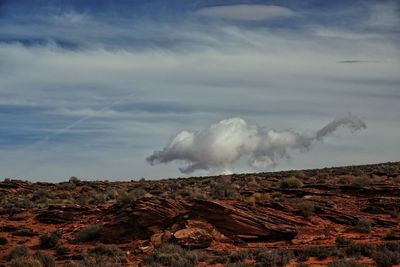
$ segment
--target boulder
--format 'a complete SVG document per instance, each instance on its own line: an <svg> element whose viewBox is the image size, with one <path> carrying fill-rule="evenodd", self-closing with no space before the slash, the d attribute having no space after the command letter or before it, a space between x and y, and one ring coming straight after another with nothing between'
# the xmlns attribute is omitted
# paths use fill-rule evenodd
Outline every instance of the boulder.
<svg viewBox="0 0 400 267"><path fill-rule="evenodd" d="M204 229L198 228L187 228L176 231L173 235L174 238L178 244L185 248L192 249L196 249L207 248L211 243L213 239L212 238L211 234Z"/></svg>
<svg viewBox="0 0 400 267"><path fill-rule="evenodd" d="M240 238L240 239L267 240L292 240L297 234L296 228L287 220L283 216L282 212L276 211L264 210L264 214L257 213L244 207L237 207L225 202L201 200L195 200L192 209L192 214L204 219L218 229L223 234L233 239Z"/></svg>

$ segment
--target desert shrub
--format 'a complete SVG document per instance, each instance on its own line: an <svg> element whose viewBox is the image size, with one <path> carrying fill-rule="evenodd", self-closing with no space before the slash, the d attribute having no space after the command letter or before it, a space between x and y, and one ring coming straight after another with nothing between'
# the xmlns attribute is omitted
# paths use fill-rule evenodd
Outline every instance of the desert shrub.
<svg viewBox="0 0 400 267"><path fill-rule="evenodd" d="M353 242L351 239L343 237L337 237L335 240L335 244L340 247L347 246L351 245Z"/></svg>
<svg viewBox="0 0 400 267"><path fill-rule="evenodd" d="M388 230L385 234L384 239L389 240L396 240L396 231L392 229Z"/></svg>
<svg viewBox="0 0 400 267"><path fill-rule="evenodd" d="M57 247L61 234L59 231L56 231L50 234L40 236L40 247L45 249Z"/></svg>
<svg viewBox="0 0 400 267"><path fill-rule="evenodd" d="M284 197L282 193L280 192L274 192L271 194L271 198L275 200L280 200Z"/></svg>
<svg viewBox="0 0 400 267"><path fill-rule="evenodd" d="M81 243L82 242L92 241L93 240L99 237L102 229L102 227L98 225L91 225L81 229L76 235L75 238L75 242Z"/></svg>
<svg viewBox="0 0 400 267"><path fill-rule="evenodd" d="M235 262L233 263L229 263L225 266L230 267L247 267L248 265L243 262Z"/></svg>
<svg viewBox="0 0 400 267"><path fill-rule="evenodd" d="M396 219L398 216L398 212L396 208L395 207L391 213L390 212L390 217L394 219Z"/></svg>
<svg viewBox="0 0 400 267"><path fill-rule="evenodd" d="M209 260L208 263L213 265L218 264L226 264L228 261L229 260L228 256L222 255L220 256L214 257Z"/></svg>
<svg viewBox="0 0 400 267"><path fill-rule="evenodd" d="M307 201L297 204L300 211L300 214L305 218L307 218L314 214L315 208L314 203Z"/></svg>
<svg viewBox="0 0 400 267"><path fill-rule="evenodd" d="M383 249L387 249L394 252L400 252L400 243L398 242L387 242L389 243L385 243L382 247Z"/></svg>
<svg viewBox="0 0 400 267"><path fill-rule="evenodd" d="M109 199L107 194L106 193L98 192L94 190L90 190L90 191L85 194L85 195L87 199L88 204L96 205L100 205L106 203L108 199Z"/></svg>
<svg viewBox="0 0 400 267"><path fill-rule="evenodd" d="M113 245L108 245L100 244L95 247L90 249L89 248L88 254L91 255L97 255L109 257L113 259L114 259L114 263L126 263L127 261L125 254L122 250L117 247Z"/></svg>
<svg viewBox="0 0 400 267"><path fill-rule="evenodd" d="M22 257L24 258L20 258L12 260L10 266L13 267L43 267L42 263L38 260L33 258L28 258Z"/></svg>
<svg viewBox="0 0 400 267"><path fill-rule="evenodd" d="M335 260L327 265L329 266L327 267L367 267L367 265L360 263L353 259L343 259L341 260Z"/></svg>
<svg viewBox="0 0 400 267"><path fill-rule="evenodd" d="M8 243L8 242L7 238L3 237L0 237L0 245L4 245Z"/></svg>
<svg viewBox="0 0 400 267"><path fill-rule="evenodd" d="M179 267L192 267L196 266L197 260L197 256L195 252L189 251L183 249L179 246L172 244L165 244L159 248L154 251L149 257L144 260L145 264L153 265L160 264L168 266Z"/></svg>
<svg viewBox="0 0 400 267"><path fill-rule="evenodd" d="M367 257L371 256L371 255L375 249L375 247L374 245L366 244L355 243L351 243L345 250L346 255L351 256L359 256L361 255Z"/></svg>
<svg viewBox="0 0 400 267"><path fill-rule="evenodd" d="M147 192L144 189L140 188L136 188L128 192L124 191L119 191L116 200L117 200L117 204L123 206L129 205L136 201L137 200L144 197Z"/></svg>
<svg viewBox="0 0 400 267"><path fill-rule="evenodd" d="M56 183L56 187L59 189L64 190L69 190L67 191L74 190L76 188L76 184L73 182L62 182L57 184Z"/></svg>
<svg viewBox="0 0 400 267"><path fill-rule="evenodd" d="M336 180L336 183L340 185L348 185L352 183L354 179L354 177L349 175L341 175L343 176L339 176Z"/></svg>
<svg viewBox="0 0 400 267"><path fill-rule="evenodd" d="M329 176L329 175L330 174L321 172L317 174L316 177L316 183L319 184L326 184L328 180Z"/></svg>
<svg viewBox="0 0 400 267"><path fill-rule="evenodd" d="M76 265L69 266L73 267L71 266L78 267L111 267L120 266L120 265L115 263L113 259L109 257L100 255L94 255L86 255L84 256L82 261L81 261Z"/></svg>
<svg viewBox="0 0 400 267"><path fill-rule="evenodd" d="M70 178L68 182L71 183L76 184L74 185L79 185L81 181L80 180L80 179L74 176L70 177Z"/></svg>
<svg viewBox="0 0 400 267"><path fill-rule="evenodd" d="M287 264L293 256L292 252L286 251L274 251L264 250L266 251L262 251L255 255L255 259L257 262L256 266L263 266L268 267L279 266L283 266Z"/></svg>
<svg viewBox="0 0 400 267"><path fill-rule="evenodd" d="M235 252L230 255L229 258L230 262L237 262L245 260L243 259L251 258L252 255L250 254L248 250L242 250Z"/></svg>
<svg viewBox="0 0 400 267"><path fill-rule="evenodd" d="M70 253L70 249L68 247L62 246L57 246L56 251L56 256L58 257L62 257Z"/></svg>
<svg viewBox="0 0 400 267"><path fill-rule="evenodd" d="M303 186L303 185L302 181L297 178L293 177L288 177L290 178L286 178L280 182L280 187L283 188L299 188Z"/></svg>
<svg viewBox="0 0 400 267"><path fill-rule="evenodd" d="M40 252L36 252L34 256L35 259L39 260L42 265L42 267L55 267L55 261L53 256L49 254Z"/></svg>
<svg viewBox="0 0 400 267"><path fill-rule="evenodd" d="M363 220L361 219L357 222L356 226L353 227L354 230L360 233L370 233L371 231L371 222L367 220Z"/></svg>
<svg viewBox="0 0 400 267"><path fill-rule="evenodd" d="M259 183L257 181L256 177L250 177L250 178L247 183L248 186L251 187L259 187Z"/></svg>
<svg viewBox="0 0 400 267"><path fill-rule="evenodd" d="M25 245L20 245L22 246L18 246L12 249L9 255L9 259L12 260L25 257L29 254L29 250L28 249Z"/></svg>
<svg viewBox="0 0 400 267"><path fill-rule="evenodd" d="M206 197L204 192L201 188L193 186L187 186L182 189L173 192L171 197L175 199L180 198L192 200L195 199L206 199Z"/></svg>
<svg viewBox="0 0 400 267"><path fill-rule="evenodd" d="M299 251L298 252L298 259L301 261L305 261L310 257L315 257L320 260L322 260L328 257L336 255L338 252L335 248L329 247L314 247Z"/></svg>
<svg viewBox="0 0 400 267"><path fill-rule="evenodd" d="M25 196L24 197L20 197L15 199L11 199L6 202L8 203L4 203L3 206L3 207L7 208L24 209L29 209L33 207L34 206L32 201Z"/></svg>
<svg viewBox="0 0 400 267"><path fill-rule="evenodd" d="M70 260L65 262L64 262L62 266L65 267L76 267L79 265L74 262L75 261Z"/></svg>
<svg viewBox="0 0 400 267"><path fill-rule="evenodd" d="M357 177L353 179L352 183L351 183L353 187L361 188L368 185L372 184L372 180L368 176L364 175Z"/></svg>
<svg viewBox="0 0 400 267"><path fill-rule="evenodd" d="M218 199L222 199L231 198L235 196L235 191L229 184L222 181L223 182L219 181L221 182L213 183L211 191L211 196L214 198Z"/></svg>
<svg viewBox="0 0 400 267"><path fill-rule="evenodd" d="M48 200L46 199L50 197L50 196L49 192L45 190L41 189L34 191L30 199L32 201L39 202L43 202Z"/></svg>
<svg viewBox="0 0 400 267"><path fill-rule="evenodd" d="M385 248L374 252L372 255L372 257L375 262L377 267L391 267L392 265L399 264L400 262L400 252L391 251L391 250Z"/></svg>

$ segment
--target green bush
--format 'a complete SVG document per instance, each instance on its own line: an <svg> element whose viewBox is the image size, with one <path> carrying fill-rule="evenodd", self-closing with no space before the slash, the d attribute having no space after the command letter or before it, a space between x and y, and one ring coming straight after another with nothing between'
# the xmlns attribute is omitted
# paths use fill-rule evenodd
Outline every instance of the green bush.
<svg viewBox="0 0 400 267"><path fill-rule="evenodd" d="M18 246L12 249L9 255L9 259L12 260L26 257L29 253L29 252L28 248L24 245L20 245L22 246Z"/></svg>
<svg viewBox="0 0 400 267"><path fill-rule="evenodd" d="M83 228L76 234L75 241L76 242L80 243L94 240L99 237L102 229L102 227L98 225L91 225Z"/></svg>
<svg viewBox="0 0 400 267"><path fill-rule="evenodd" d="M302 181L297 178L293 177L288 177L290 178L286 178L280 182L280 187L283 188L301 188L303 185Z"/></svg>

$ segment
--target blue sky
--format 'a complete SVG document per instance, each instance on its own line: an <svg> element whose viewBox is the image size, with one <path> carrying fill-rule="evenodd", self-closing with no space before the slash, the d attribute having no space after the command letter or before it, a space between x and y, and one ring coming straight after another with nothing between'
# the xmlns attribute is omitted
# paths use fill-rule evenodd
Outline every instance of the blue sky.
<svg viewBox="0 0 400 267"><path fill-rule="evenodd" d="M161 178L182 176L178 169L182 162L151 166L144 160L155 150L162 149L175 134L182 130L198 131L222 119L239 117L270 129L284 130L291 129L307 135L317 130L336 117L350 112L361 117L368 128L353 134L342 129L306 152L293 152L290 160L282 160L274 169L309 168L399 160L400 142L400 103L399 5L397 1L191 1L184 0L147 1L44 1L0 0L0 128L1 176L50 181L64 180L73 175L88 179L102 179ZM235 165L235 172L254 171L241 161ZM209 172L198 172L193 174L205 175Z"/></svg>

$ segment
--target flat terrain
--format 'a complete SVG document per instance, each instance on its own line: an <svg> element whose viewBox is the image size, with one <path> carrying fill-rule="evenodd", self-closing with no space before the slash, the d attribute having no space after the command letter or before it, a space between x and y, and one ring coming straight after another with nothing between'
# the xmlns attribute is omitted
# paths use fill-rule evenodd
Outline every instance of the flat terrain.
<svg viewBox="0 0 400 267"><path fill-rule="evenodd" d="M7 179L0 183L0 265L10 266L144 266L400 266L400 162L371 165L354 166L308 170L173 179L114 182L103 181L89 182L73 177L67 182L57 183L33 183L25 181Z"/></svg>

